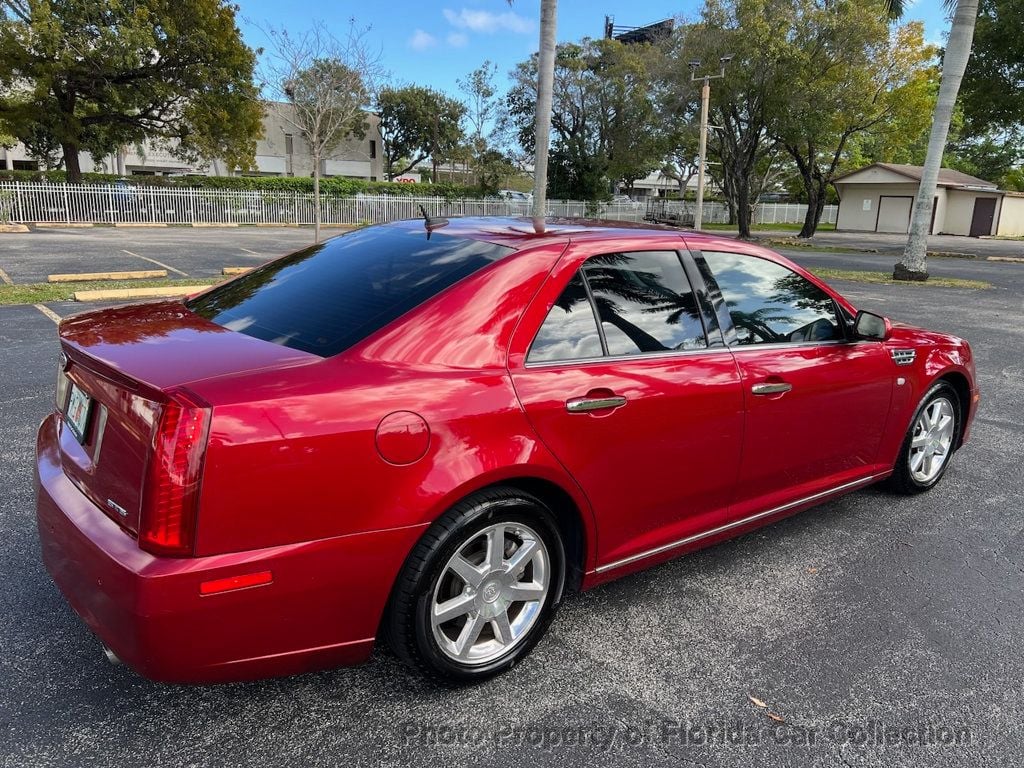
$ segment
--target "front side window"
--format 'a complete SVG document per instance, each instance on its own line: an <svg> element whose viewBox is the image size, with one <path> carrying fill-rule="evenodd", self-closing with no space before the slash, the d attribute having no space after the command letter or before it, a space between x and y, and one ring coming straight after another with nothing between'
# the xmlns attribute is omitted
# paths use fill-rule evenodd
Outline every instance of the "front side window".
<svg viewBox="0 0 1024 768"><path fill-rule="evenodd" d="M702 349L707 347L699 302L688 281L677 253L673 251L605 254L588 259L575 275L549 312L531 347L528 362L542 362L610 356L625 356Z"/></svg>
<svg viewBox="0 0 1024 768"><path fill-rule="evenodd" d="M835 341L844 339L834 300L821 289L800 275L777 263L753 256L730 253L705 251L702 255L723 297L734 327L734 334L729 343L737 345Z"/></svg>

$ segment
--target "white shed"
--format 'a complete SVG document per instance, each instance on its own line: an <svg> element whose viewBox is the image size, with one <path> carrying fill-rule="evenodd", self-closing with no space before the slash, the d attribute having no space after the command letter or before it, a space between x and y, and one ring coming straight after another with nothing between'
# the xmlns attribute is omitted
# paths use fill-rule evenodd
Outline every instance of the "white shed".
<svg viewBox="0 0 1024 768"><path fill-rule="evenodd" d="M914 199L918 189L922 171L920 166L880 163L873 164L838 177L834 181L840 200L836 230L893 233L908 232ZM999 190L996 184L955 170L943 168L940 172L933 206L930 233L972 236L989 236L997 234L1015 234L1024 230L1024 198Z"/></svg>

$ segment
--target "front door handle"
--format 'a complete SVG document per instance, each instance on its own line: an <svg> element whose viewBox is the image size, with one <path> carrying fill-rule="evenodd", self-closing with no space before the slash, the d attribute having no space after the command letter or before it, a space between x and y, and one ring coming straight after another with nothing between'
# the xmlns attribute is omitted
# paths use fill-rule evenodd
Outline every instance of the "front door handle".
<svg viewBox="0 0 1024 768"><path fill-rule="evenodd" d="M609 396L573 398L566 402L566 410L570 413L585 413L594 411L612 409L620 407L626 404L627 400L624 396L610 395Z"/></svg>
<svg viewBox="0 0 1024 768"><path fill-rule="evenodd" d="M752 393L759 396L785 393L792 390L792 385L784 382L776 383L764 383L754 384L751 389Z"/></svg>

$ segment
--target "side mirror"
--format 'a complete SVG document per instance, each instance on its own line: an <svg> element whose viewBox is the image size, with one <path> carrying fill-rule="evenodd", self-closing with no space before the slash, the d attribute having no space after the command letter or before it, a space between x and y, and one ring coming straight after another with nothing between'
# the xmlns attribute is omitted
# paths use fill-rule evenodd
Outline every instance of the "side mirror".
<svg viewBox="0 0 1024 768"><path fill-rule="evenodd" d="M853 331L855 337L862 339L868 339L884 341L890 338L892 331L892 325L889 319L871 312L860 310L857 314L854 322Z"/></svg>

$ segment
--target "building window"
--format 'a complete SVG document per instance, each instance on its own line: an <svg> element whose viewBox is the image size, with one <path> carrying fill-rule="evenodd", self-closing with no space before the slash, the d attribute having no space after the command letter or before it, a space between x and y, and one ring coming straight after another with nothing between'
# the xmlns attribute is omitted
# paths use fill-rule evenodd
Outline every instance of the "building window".
<svg viewBox="0 0 1024 768"><path fill-rule="evenodd" d="M38 163L34 161L20 160L13 160L13 170L24 171L34 171L38 170Z"/></svg>
<svg viewBox="0 0 1024 768"><path fill-rule="evenodd" d="M369 155L371 159L377 158L377 154L376 141L371 139L369 143L370 145L370 150Z"/></svg>
<svg viewBox="0 0 1024 768"><path fill-rule="evenodd" d="M293 146L293 134L285 134L285 151L287 155L292 155L294 151Z"/></svg>

